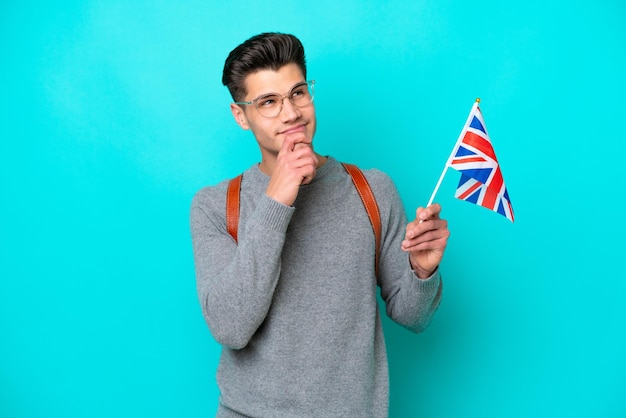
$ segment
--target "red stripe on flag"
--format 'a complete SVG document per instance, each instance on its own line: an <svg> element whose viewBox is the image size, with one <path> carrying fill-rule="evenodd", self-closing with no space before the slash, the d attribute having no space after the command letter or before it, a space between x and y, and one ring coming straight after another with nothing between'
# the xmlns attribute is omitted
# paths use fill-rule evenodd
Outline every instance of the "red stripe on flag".
<svg viewBox="0 0 626 418"><path fill-rule="evenodd" d="M499 165L498 165L494 174L491 180L487 186L487 192L483 200L483 206L491 208L495 208L498 195L504 183L503 179Z"/></svg>
<svg viewBox="0 0 626 418"><path fill-rule="evenodd" d="M504 184L503 177L500 168L499 164L496 168L496 172L495 172L493 177L489 184L489 188L492 188L494 191L499 192Z"/></svg>
<svg viewBox="0 0 626 418"><path fill-rule="evenodd" d="M467 163L472 162L486 162L486 160L484 158L480 157L470 157L468 158L456 159L452 161L452 165L459 164Z"/></svg>
<svg viewBox="0 0 626 418"><path fill-rule="evenodd" d="M479 150L486 155L495 161L497 161L493 148L490 142L482 137L470 131L466 131L462 142L475 148Z"/></svg>
<svg viewBox="0 0 626 418"><path fill-rule="evenodd" d="M514 215L511 203L507 200L508 208L509 208L510 218L513 223L514 220Z"/></svg>
<svg viewBox="0 0 626 418"><path fill-rule="evenodd" d="M498 195L497 191L494 191L494 189L486 188L482 202L480 202L480 205L494 211L496 210L496 204Z"/></svg>
<svg viewBox="0 0 626 418"><path fill-rule="evenodd" d="M458 196L459 199L464 200L469 196L477 189L483 185L481 183L477 181L474 185L467 190L465 192Z"/></svg>

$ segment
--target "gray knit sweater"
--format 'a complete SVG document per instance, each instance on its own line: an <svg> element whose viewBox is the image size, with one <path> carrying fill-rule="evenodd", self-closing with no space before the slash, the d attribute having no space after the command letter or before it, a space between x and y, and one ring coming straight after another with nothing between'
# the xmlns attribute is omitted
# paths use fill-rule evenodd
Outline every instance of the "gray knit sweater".
<svg viewBox="0 0 626 418"><path fill-rule="evenodd" d="M264 195L269 179L255 164L243 176L238 244L227 234L225 220L226 181L200 190L193 199L191 210L191 227L199 298L203 314L213 336L223 347L217 375L221 395L218 416L285 417L386 417L388 413L388 367L376 289L378 284L389 317L416 333L423 330L439 304L441 283L438 271L426 280L419 280L410 269L407 254L400 250L407 219L397 191L389 177L378 170L364 171L381 209L382 239L378 282L374 272L375 240L370 222L350 177L335 159L329 158L309 185L302 186L293 207L284 206Z"/></svg>

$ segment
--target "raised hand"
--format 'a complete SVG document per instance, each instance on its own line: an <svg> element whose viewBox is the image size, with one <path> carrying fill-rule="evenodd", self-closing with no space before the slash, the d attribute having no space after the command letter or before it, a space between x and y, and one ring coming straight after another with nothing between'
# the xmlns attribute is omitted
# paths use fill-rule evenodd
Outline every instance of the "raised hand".
<svg viewBox="0 0 626 418"><path fill-rule="evenodd" d="M412 267L419 278L428 278L435 270L441 262L450 232L447 227L447 221L440 218L440 214L441 208L439 204L433 204L424 209L421 207L416 210L416 219L407 225L405 237L401 247L403 251L409 252L409 257Z"/></svg>
<svg viewBox="0 0 626 418"><path fill-rule="evenodd" d="M310 183L315 176L316 172L316 168L319 162L318 158L313 150L310 142L307 142L306 137L302 134L294 134L286 137L282 144L276 159L276 163L267 188L266 193L268 196L281 203L288 206L292 205L296 198L301 185Z"/></svg>

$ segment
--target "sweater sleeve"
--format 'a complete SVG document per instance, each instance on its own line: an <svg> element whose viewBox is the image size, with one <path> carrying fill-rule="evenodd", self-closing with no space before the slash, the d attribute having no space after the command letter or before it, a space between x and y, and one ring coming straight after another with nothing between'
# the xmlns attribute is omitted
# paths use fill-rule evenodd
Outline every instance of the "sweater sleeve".
<svg viewBox="0 0 626 418"><path fill-rule="evenodd" d="M238 349L244 348L265 318L269 310L280 272L280 258L287 228L293 212L293 208L280 204L263 194L245 224L239 224L238 245L226 231L225 222L224 190L220 188L206 188L197 193L192 202L190 219L196 274L197 289L203 315L214 338L221 344L229 348Z"/></svg>
<svg viewBox="0 0 626 418"><path fill-rule="evenodd" d="M380 171L372 170L371 179L372 185L381 212L383 235L381 246L378 283L380 287L382 297L385 302L387 315L393 320L415 333L423 331L429 324L441 300L442 283L439 268L428 279L419 279L412 270L407 253L401 250L401 244L404 237L407 223L406 213L396 187L388 176Z"/></svg>

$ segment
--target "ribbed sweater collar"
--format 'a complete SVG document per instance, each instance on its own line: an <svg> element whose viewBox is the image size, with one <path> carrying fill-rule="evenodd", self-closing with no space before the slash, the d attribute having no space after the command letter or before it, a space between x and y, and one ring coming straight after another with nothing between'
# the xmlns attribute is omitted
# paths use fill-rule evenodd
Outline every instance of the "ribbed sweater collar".
<svg viewBox="0 0 626 418"><path fill-rule="evenodd" d="M335 159L333 157L327 156L327 160L325 164L318 168L314 179L310 184L302 187L310 186L321 182L335 169L340 166L340 163ZM244 174L250 176L249 178L252 182L265 185L269 182L270 177L259 169L259 164L255 164Z"/></svg>

